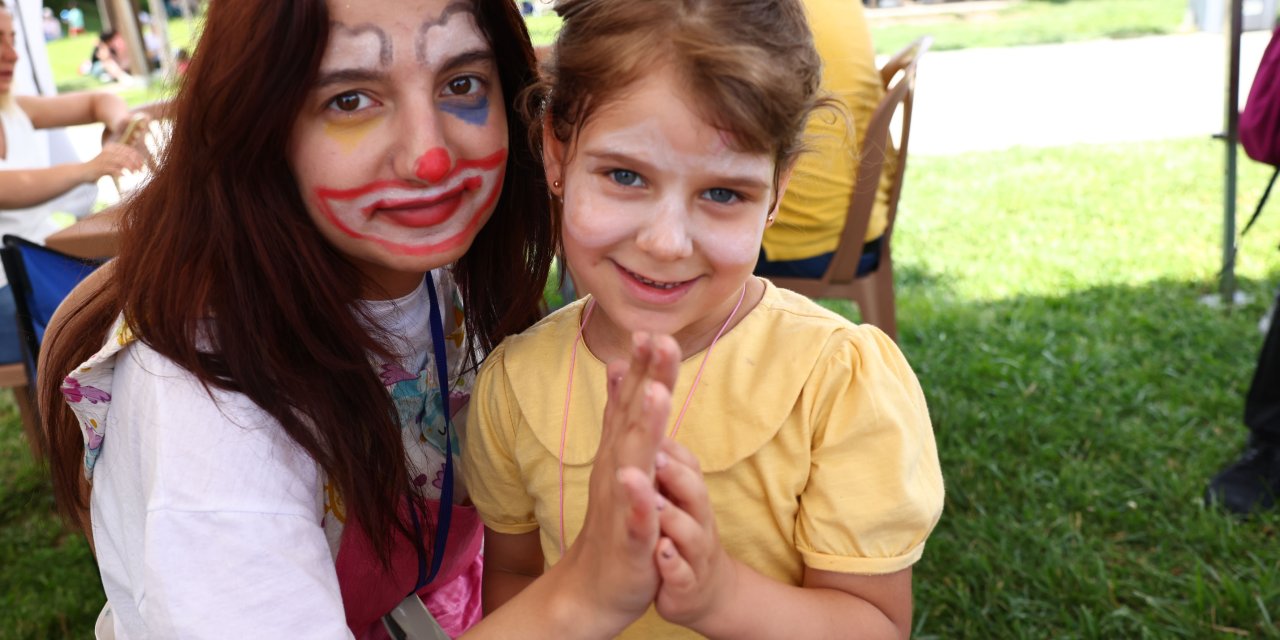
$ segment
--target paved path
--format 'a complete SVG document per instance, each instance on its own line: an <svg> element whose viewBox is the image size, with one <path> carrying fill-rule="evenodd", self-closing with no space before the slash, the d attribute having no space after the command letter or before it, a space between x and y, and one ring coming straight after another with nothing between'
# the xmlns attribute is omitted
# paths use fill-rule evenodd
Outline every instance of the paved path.
<svg viewBox="0 0 1280 640"><path fill-rule="evenodd" d="M1090 142L1126 141L1209 135L1223 131L1226 69L1226 38L1220 34L1192 34L1052 45L929 52L920 64L911 146L911 154L944 154L1019 146L1048 146ZM1247 32L1242 38L1241 101L1243 105L1270 32Z"/></svg>

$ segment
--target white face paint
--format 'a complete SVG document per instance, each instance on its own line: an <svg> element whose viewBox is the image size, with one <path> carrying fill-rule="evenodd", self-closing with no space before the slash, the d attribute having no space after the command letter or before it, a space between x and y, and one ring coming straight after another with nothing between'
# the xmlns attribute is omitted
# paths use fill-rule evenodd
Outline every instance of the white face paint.
<svg viewBox="0 0 1280 640"><path fill-rule="evenodd" d="M674 335L688 354L706 345L732 311L744 286L762 287L752 275L773 196L774 164L773 155L738 152L727 146L725 134L702 119L669 70L663 70L641 79L615 100L601 107L581 130L568 156L560 145L548 144L546 157L549 176L564 181L564 253L576 285L596 297L598 309L588 328L588 336L615 343L604 348L629 348L629 332L641 330Z"/></svg>
<svg viewBox="0 0 1280 640"><path fill-rule="evenodd" d="M374 290L400 296L416 287L424 271L453 262L465 252L493 210L502 188L507 156L507 125L500 80L491 49L475 23L470 0L364 0L356 3L331 3L331 34L315 85L293 128L288 157L313 220L329 241L360 265Z"/></svg>

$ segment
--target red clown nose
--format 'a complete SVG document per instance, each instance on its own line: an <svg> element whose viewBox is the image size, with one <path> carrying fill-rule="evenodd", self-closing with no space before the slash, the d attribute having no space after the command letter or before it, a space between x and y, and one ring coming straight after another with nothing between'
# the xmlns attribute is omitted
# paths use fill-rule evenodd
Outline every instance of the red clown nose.
<svg viewBox="0 0 1280 640"><path fill-rule="evenodd" d="M443 179L450 171L451 163L448 152L442 148L433 148L424 153L417 161L415 173L419 178L431 183L436 183Z"/></svg>

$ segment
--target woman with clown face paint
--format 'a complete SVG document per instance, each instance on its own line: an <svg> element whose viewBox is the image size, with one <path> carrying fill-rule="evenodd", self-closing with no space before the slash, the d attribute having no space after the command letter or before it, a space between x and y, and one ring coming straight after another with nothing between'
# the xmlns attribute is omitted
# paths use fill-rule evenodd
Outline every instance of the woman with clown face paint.
<svg viewBox="0 0 1280 640"><path fill-rule="evenodd" d="M119 638L383 637L381 618L400 602L421 600L449 635L608 638L641 614L656 594L657 499L649 480L675 374L671 353L660 345L638 347L630 366L619 365L604 423L587 530L563 563L478 627L481 527L460 478L462 431L476 365L499 341L535 322L556 236L539 161L527 146L528 129L512 105L536 77L533 51L516 6L507 0L364 0L357 2L243 0L214 3L176 102L173 135L159 172L126 208L118 257L76 289L55 318L41 358L40 397L57 496L63 511L92 536L111 615L99 620Z"/></svg>

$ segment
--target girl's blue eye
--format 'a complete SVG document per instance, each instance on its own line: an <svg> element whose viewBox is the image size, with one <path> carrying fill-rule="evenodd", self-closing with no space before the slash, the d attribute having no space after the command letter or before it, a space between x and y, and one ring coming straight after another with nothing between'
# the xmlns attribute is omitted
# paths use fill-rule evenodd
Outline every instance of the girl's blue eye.
<svg viewBox="0 0 1280 640"><path fill-rule="evenodd" d="M721 188L711 188L706 193L706 197L714 202L721 204L729 204L738 200L739 198L738 194L732 190Z"/></svg>
<svg viewBox="0 0 1280 640"><path fill-rule="evenodd" d="M372 100L367 96L362 93L355 91L350 91L338 95L331 99L327 106L345 113L354 113L364 108L367 108L372 105Z"/></svg>
<svg viewBox="0 0 1280 640"><path fill-rule="evenodd" d="M625 186L637 186L642 183L640 177L637 173L623 169L615 169L610 171L610 177L618 184Z"/></svg>

